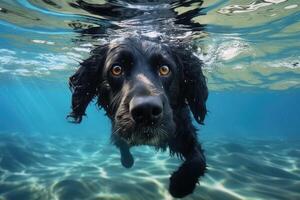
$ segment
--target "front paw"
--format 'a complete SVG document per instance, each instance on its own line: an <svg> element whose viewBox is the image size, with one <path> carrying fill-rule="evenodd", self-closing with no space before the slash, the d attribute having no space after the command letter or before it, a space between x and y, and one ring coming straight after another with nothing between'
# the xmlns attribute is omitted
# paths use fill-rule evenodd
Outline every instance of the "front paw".
<svg viewBox="0 0 300 200"><path fill-rule="evenodd" d="M181 198L192 193L194 193L193 192L199 179L200 175L203 175L203 167L198 165L201 163L193 162L185 162L178 170L173 173L170 179L169 191L172 196L177 198Z"/></svg>
<svg viewBox="0 0 300 200"><path fill-rule="evenodd" d="M132 167L134 163L134 159L132 155L129 150L125 151L121 151L121 164L126 168L130 168Z"/></svg>

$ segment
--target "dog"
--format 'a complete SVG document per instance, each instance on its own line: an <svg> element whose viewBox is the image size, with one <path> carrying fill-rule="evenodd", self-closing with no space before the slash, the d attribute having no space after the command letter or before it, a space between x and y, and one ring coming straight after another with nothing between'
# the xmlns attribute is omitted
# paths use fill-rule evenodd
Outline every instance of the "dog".
<svg viewBox="0 0 300 200"><path fill-rule="evenodd" d="M68 117L73 123L80 123L88 105L93 99L97 98L97 105L104 109L112 124L111 141L120 150L121 162L124 167L129 168L133 166L134 160L129 147L140 145L148 145L163 150L169 149L171 157L176 155L185 161L170 177L169 193L174 197L180 198L192 193L200 177L204 175L206 168L206 160L200 143L197 138L197 131L192 123L191 112L196 122L202 125L207 112L206 105L208 94L206 79L202 71L203 62L183 45L141 37L129 37L120 39L115 39L106 44L97 47L91 51L91 56L82 62L75 74L70 77L69 84L72 94L72 110Z"/></svg>

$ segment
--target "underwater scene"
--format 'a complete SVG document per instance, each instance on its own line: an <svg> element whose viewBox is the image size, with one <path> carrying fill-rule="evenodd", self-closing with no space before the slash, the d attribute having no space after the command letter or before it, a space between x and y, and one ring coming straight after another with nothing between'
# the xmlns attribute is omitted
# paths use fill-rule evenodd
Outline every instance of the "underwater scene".
<svg viewBox="0 0 300 200"><path fill-rule="evenodd" d="M153 39L157 37L174 42L189 43L194 55L203 61L202 71L206 78L209 94L206 104L208 112L203 126L193 121L198 130L198 138L205 152L207 169L193 193L182 199L191 200L300 200L300 0L292 0L127 0L0 0L0 200L167 200L176 199L168 191L170 176L183 161L178 156L170 156L169 151L159 151L149 146L136 146L131 149L135 160L133 167L128 169L123 167L120 162L120 151L110 142L111 124L103 109L97 107L96 102L90 103L80 124L69 123L66 118L71 110L71 92L68 84L69 78L78 68L80 63L88 57L94 48L117 38L143 35Z"/></svg>

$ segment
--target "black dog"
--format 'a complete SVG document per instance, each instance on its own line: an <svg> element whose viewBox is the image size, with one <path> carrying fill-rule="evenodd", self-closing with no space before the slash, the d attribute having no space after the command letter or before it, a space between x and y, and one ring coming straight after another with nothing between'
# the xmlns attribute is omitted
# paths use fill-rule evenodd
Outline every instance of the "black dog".
<svg viewBox="0 0 300 200"><path fill-rule="evenodd" d="M69 116L76 123L80 123L89 103L96 97L98 105L104 108L112 123L112 142L120 149L122 165L127 168L132 167L134 161L129 149L136 145L150 145L163 150L169 147L171 155L175 154L185 160L178 170L173 173L170 179L169 192L175 197L183 197L193 192L199 177L203 175L206 168L206 163L201 146L197 140L196 130L192 123L190 115L191 110L197 122L202 124L206 114L206 102L208 95L206 81L201 69L202 62L186 48L153 40L142 38L126 38L113 41L109 44L98 47L92 51L91 57L82 62L80 68L69 80L70 87L73 93L72 98L72 111Z"/></svg>

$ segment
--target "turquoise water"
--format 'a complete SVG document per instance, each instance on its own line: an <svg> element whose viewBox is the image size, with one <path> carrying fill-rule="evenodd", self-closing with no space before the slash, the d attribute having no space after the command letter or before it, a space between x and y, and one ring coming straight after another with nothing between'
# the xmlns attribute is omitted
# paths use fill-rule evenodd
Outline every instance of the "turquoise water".
<svg viewBox="0 0 300 200"><path fill-rule="evenodd" d="M87 58L91 49L114 38L134 34L192 41L195 54L204 61L203 71L207 78L210 93L207 104L209 112L204 126L197 126L200 130L201 141L206 151L208 170L193 194L183 198L208 200L225 199L280 199L295 200L300 199L300 19L300 3L296 0L253 0L236 1L232 0L186 1L157 0L152 1L56 0L0 0L0 200L66 200L85 199L89 200L112 199L173 199L168 192L169 176L179 165L181 161L175 157L169 157L168 152L158 152L148 147L132 148L136 163L131 169L124 169L120 163L119 151L109 144L110 124L103 111L98 109L92 103L88 108L86 117L80 125L69 124L65 118L70 111L70 93L67 82L70 75L74 73L80 61Z"/></svg>

